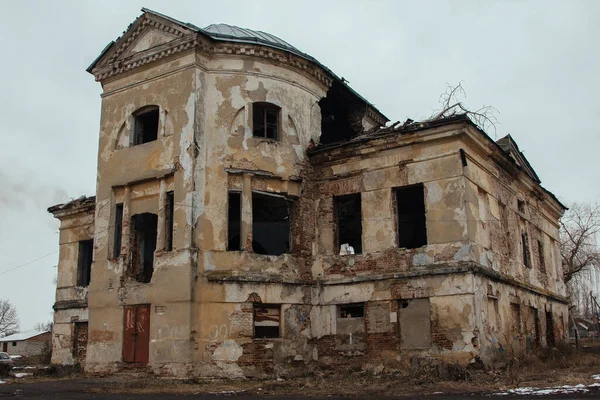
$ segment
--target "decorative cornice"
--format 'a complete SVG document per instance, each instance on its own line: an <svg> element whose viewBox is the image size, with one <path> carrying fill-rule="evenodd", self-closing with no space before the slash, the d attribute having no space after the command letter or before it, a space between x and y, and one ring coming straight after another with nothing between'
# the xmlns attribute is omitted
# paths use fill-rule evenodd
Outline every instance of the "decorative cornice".
<svg viewBox="0 0 600 400"><path fill-rule="evenodd" d="M53 306L53 308L56 312L57 310L76 309L88 308L87 300L64 300L62 301L57 301Z"/></svg>
<svg viewBox="0 0 600 400"><path fill-rule="evenodd" d="M128 59L119 59L148 26L154 27L173 34L174 29L147 18L140 22L133 32L129 35L111 57L91 70L98 82L132 70L145 65L194 48L204 54L211 56L224 56L233 55L247 57L254 57L280 63L298 70L312 77L326 87L330 87L333 80L324 70L312 62L285 51L259 45L228 42L214 42L198 33L187 33L175 30L178 39L133 55ZM372 110L374 121L380 121L381 117Z"/></svg>

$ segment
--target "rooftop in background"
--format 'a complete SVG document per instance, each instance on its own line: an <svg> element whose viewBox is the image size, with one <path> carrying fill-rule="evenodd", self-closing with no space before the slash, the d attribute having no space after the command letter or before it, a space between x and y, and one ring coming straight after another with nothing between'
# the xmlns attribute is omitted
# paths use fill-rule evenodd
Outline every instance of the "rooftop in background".
<svg viewBox="0 0 600 400"><path fill-rule="evenodd" d="M212 24L204 28L203 31L216 40L223 39L230 41L231 40L239 42L259 43L286 50L306 57L307 55L301 52L296 48L283 40L274 35L265 32L248 29L221 23L222 24Z"/></svg>
<svg viewBox="0 0 600 400"><path fill-rule="evenodd" d="M29 331L18 333L4 337L0 338L0 342L13 342L26 340L44 334L51 332L49 331L42 331L33 330Z"/></svg>

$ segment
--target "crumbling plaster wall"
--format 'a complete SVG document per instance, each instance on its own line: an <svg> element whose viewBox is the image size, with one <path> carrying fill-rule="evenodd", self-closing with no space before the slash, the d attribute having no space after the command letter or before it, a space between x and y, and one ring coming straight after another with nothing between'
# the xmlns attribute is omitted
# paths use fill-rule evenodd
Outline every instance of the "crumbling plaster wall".
<svg viewBox="0 0 600 400"><path fill-rule="evenodd" d="M70 365L74 364L73 353L73 321L88 321L87 303L88 299L88 287L77 286L79 241L94 239L94 215L93 210L86 210L61 211L60 221L59 254L54 319L54 325L52 335L52 364Z"/></svg>
<svg viewBox="0 0 600 400"><path fill-rule="evenodd" d="M548 342L548 329L546 317L546 312L551 313L552 317L555 345L568 342L568 305L564 300L548 296L481 276L475 276L475 298L478 305L478 314L481 352L482 358L487 365L493 365L502 364L514 357L520 356L527 352L535 351L539 347L545 347L552 344ZM513 310L517 306L520 317L517 321ZM536 329L535 314L537 313L537 331Z"/></svg>
<svg viewBox="0 0 600 400"><path fill-rule="evenodd" d="M194 66L195 57L193 52L184 54L104 83L99 149L96 215L96 271L93 275L90 287L90 312L89 341L86 370L93 372L113 371L122 357L123 305L151 304L150 333L150 364L173 374L186 374L191 360L190 327L192 296L192 285L195 275L196 253L192 245L192 224L194 189L193 175L196 151L194 133L196 121L195 114L198 102L202 102L196 87L201 71ZM130 219L135 213L152 212L159 216L159 233L164 236L164 198L167 190L174 191L174 222L173 251L168 252L158 248L155 254L155 270L150 283L142 284L128 277ZM128 137L133 131L133 112L147 105L159 106L158 140L131 147ZM121 257L112 258L115 204L124 203Z"/></svg>
<svg viewBox="0 0 600 400"><path fill-rule="evenodd" d="M466 194L466 209L470 239L473 243L474 260L484 267L489 268L506 276L514 277L519 281L544 289L564 297L565 291L560 264L558 221L560 217L560 210L555 201L549 198L524 172L502 168L494 161L493 153L500 151L492 147L484 150L470 140L465 140L464 146L467 156L467 165L464 169ZM530 266L525 266L523 260L523 249L521 241L521 233L526 233L528 238ZM539 256L538 241L542 243L543 262ZM518 199L524 202L524 212L518 209Z"/></svg>
<svg viewBox="0 0 600 400"><path fill-rule="evenodd" d="M322 279L407 271L413 267L445 266L471 260L464 206L464 184L459 155L459 141L445 139L425 141L420 133L392 138L393 144L382 141L356 146L350 150L333 150L313 156L317 221L317 256L312 268L314 278ZM394 188L421 183L425 186L427 245L416 249L399 249L397 245L394 194ZM335 217L333 197L353 193L361 193L362 215L362 239L363 253L351 256L339 256L339 249L335 249Z"/></svg>

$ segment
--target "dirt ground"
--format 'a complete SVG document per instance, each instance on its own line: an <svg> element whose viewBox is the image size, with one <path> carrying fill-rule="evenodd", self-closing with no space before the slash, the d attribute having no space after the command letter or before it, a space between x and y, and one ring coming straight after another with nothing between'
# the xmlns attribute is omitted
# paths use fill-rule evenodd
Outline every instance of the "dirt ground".
<svg viewBox="0 0 600 400"><path fill-rule="evenodd" d="M600 353L595 352L596 348L588 348L584 351L545 351L535 356L528 356L511 363L511 367L492 370L455 368L441 378L428 370L419 371L409 367L404 371L390 371L379 368L369 371L348 370L344 371L328 370L304 377L261 380L209 380L197 381L164 379L130 372L102 378L95 377L71 376L66 378L44 377L30 377L6 380L6 384L0 386L0 394L6 390L29 383L47 384L68 379L73 387L79 385L79 391L91 394L107 393L137 395L164 394L177 395L206 394L289 397L294 396L305 396L322 397L331 396L354 397L360 396L375 397L399 396L412 398L426 395L440 397L502 392L517 387L553 387L565 385L600 385L600 377L594 375L600 374Z"/></svg>

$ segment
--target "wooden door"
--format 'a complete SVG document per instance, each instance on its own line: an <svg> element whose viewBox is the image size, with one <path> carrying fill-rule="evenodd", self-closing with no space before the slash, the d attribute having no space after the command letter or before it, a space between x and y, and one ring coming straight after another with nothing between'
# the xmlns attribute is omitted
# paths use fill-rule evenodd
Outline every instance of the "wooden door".
<svg viewBox="0 0 600 400"><path fill-rule="evenodd" d="M123 360L123 361L128 362L144 364L148 363L149 355L149 337L150 315L150 305L136 305L134 306L126 306L124 309Z"/></svg>
<svg viewBox="0 0 600 400"><path fill-rule="evenodd" d="M7 352L8 344L9 343L5 342L3 344L3 352Z"/></svg>

